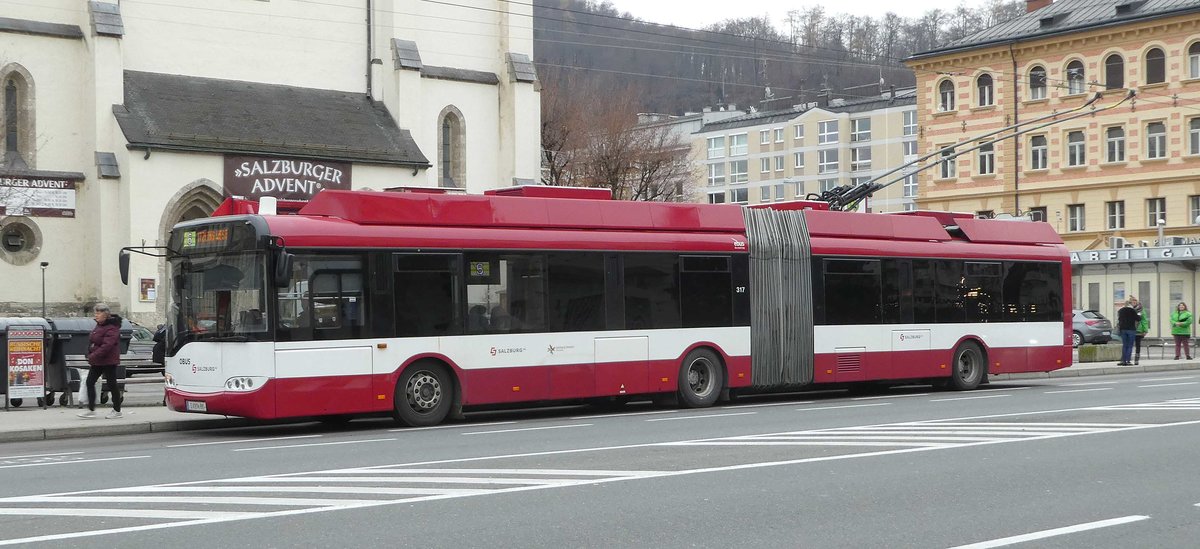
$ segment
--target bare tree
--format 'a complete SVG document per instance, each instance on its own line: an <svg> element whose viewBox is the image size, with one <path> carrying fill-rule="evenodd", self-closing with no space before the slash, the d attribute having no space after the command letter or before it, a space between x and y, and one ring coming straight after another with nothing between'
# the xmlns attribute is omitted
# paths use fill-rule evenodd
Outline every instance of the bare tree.
<svg viewBox="0 0 1200 549"><path fill-rule="evenodd" d="M588 93L581 88L566 90L549 85L543 89L543 139L552 140L552 145L543 144L543 182L550 185L564 185L609 188L616 199L646 201L675 201L689 198L686 191L693 176L689 144L667 124L638 124L638 98L645 93L632 86ZM547 110L546 103L549 98L551 108Z"/></svg>
<svg viewBox="0 0 1200 549"><path fill-rule="evenodd" d="M542 79L544 83L541 93L541 135L542 183L547 185L564 186L574 186L573 172L569 169L574 151L585 129L578 100L571 97L571 90L583 85L571 74L561 74L556 70L547 71L543 69Z"/></svg>

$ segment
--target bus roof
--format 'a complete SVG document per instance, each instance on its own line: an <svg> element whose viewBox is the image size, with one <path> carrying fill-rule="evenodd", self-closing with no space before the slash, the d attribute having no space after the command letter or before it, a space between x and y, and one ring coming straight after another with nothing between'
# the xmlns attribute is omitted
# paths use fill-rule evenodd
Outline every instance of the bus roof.
<svg viewBox="0 0 1200 549"><path fill-rule="evenodd" d="M742 206L734 204L692 204L620 201L590 198L601 193L538 193L470 195L463 194L326 190L318 194L294 215L265 216L273 231L295 244L320 246L341 245L379 246L399 238L416 245L449 247L488 243L486 247L512 245L537 248L542 241L549 248L602 249L606 247L642 249L667 249L742 250L747 229ZM954 248L976 244L1063 247L1063 241L1048 223L978 219L970 215L941 212L908 212L904 215L829 211L797 203L765 205L767 209L786 211L803 208L804 221L815 248L830 252L843 247L886 247L886 242L907 242L905 250L925 249L925 253L934 253L941 243L958 243ZM977 249L977 253L998 253L985 247ZM597 237L596 231L604 231L611 236Z"/></svg>
<svg viewBox="0 0 1200 549"><path fill-rule="evenodd" d="M362 225L573 229L593 229L680 232L741 233L745 227L741 207L736 205L717 205L517 196L403 193L325 190L315 196L299 213L303 216L321 216L334 217Z"/></svg>

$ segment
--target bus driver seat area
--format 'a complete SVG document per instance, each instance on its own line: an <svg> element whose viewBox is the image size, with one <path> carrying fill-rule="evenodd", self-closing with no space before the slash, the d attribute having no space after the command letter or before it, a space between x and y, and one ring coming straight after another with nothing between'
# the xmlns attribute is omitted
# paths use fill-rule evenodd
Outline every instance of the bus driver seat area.
<svg viewBox="0 0 1200 549"><path fill-rule="evenodd" d="M262 328L264 324L264 317L262 313L259 309L252 309L239 312L239 325L244 329L251 329Z"/></svg>

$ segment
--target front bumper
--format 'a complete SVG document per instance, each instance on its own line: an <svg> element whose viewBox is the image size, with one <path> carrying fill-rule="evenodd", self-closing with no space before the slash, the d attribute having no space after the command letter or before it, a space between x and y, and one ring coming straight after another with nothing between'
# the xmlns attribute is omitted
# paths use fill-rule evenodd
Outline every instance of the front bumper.
<svg viewBox="0 0 1200 549"><path fill-rule="evenodd" d="M238 416L256 419L271 419L276 417L275 392L271 380L253 391L237 392L194 393L174 388L166 388L166 401L169 409L179 412ZM188 402L203 403L204 411L188 408Z"/></svg>

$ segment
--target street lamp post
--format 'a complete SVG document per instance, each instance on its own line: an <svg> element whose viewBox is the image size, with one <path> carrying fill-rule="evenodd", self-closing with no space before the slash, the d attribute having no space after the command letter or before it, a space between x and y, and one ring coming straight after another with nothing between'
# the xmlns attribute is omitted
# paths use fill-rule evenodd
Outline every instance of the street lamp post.
<svg viewBox="0 0 1200 549"><path fill-rule="evenodd" d="M44 261L39 264L42 272L42 316L44 319L47 315L46 307L45 286L45 274L49 263Z"/></svg>

